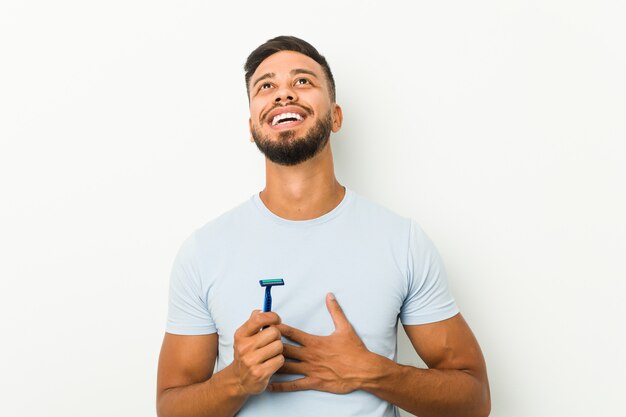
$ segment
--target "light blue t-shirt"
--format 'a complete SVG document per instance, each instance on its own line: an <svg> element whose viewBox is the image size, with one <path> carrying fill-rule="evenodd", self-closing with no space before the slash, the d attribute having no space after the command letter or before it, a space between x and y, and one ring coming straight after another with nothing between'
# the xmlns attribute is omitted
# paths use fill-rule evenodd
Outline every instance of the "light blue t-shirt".
<svg viewBox="0 0 626 417"><path fill-rule="evenodd" d="M195 231L183 244L175 260L171 275L169 309L166 331L173 334L192 335L218 333L219 345L216 372L233 362L233 337L235 332L249 317L253 309L263 309L264 289L258 284L261 279L282 278L286 285L272 288L273 308L285 323L315 335L328 335L334 331L333 323L325 305L325 294L333 292L347 317L369 350L392 360L396 360L396 339L398 319L404 324L417 325L449 319L459 311L448 289L443 264L433 244L415 222L402 217L346 188L346 193L340 204L327 214L311 220L297 221L283 219L270 211L256 193L249 200ZM334 416L385 417L399 415L394 406L364 391L338 395L311 390L291 393L266 392L250 398L239 412L238 417L315 416ZM274 375L272 381L298 378L292 375Z"/></svg>

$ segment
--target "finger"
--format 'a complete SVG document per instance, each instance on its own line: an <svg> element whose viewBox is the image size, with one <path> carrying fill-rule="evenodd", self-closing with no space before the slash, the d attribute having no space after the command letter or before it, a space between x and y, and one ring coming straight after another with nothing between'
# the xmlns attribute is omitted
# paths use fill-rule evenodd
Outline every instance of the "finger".
<svg viewBox="0 0 626 417"><path fill-rule="evenodd" d="M303 331L293 327L284 324L280 324L276 326L283 336L299 344L304 346L308 344L312 340L313 336Z"/></svg>
<svg viewBox="0 0 626 417"><path fill-rule="evenodd" d="M279 330L275 326L271 326L263 331L256 334L250 337L252 342L252 346L256 349L261 348L277 340L281 340L281 334Z"/></svg>
<svg viewBox="0 0 626 417"><path fill-rule="evenodd" d="M310 365L303 362L297 362L285 361L281 368L276 372L284 374L289 374L308 375L308 371L310 370Z"/></svg>
<svg viewBox="0 0 626 417"><path fill-rule="evenodd" d="M281 322L280 318L276 313L272 312L260 312L260 310L256 310L252 312L250 317L238 330L239 335L244 336L251 336L259 332L262 327L266 326L279 324Z"/></svg>
<svg viewBox="0 0 626 417"><path fill-rule="evenodd" d="M261 364L279 355L282 356L283 344L279 339L265 346L250 353L252 363Z"/></svg>
<svg viewBox="0 0 626 417"><path fill-rule="evenodd" d="M283 354L286 358L298 360L300 361L305 360L305 355L302 347L295 346L291 344L285 343L283 345Z"/></svg>
<svg viewBox="0 0 626 417"><path fill-rule="evenodd" d="M275 392L289 392L314 389L318 386L317 381L312 378L304 377L296 380L285 382L279 382L268 385L268 390Z"/></svg>
<svg viewBox="0 0 626 417"><path fill-rule="evenodd" d="M352 327L350 323L346 317L341 307L335 297L333 293L328 293L326 297L326 305L334 324L336 330L342 330L351 329Z"/></svg>
<svg viewBox="0 0 626 417"><path fill-rule="evenodd" d="M261 370L268 378L275 373L281 368L285 361L284 357L280 354L269 359L260 365Z"/></svg>

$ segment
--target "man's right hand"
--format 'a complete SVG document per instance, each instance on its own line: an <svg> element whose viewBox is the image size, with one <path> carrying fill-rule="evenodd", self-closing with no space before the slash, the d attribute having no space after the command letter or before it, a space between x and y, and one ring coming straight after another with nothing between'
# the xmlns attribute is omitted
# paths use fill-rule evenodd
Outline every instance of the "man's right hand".
<svg viewBox="0 0 626 417"><path fill-rule="evenodd" d="M234 333L234 361L225 368L213 374L219 343L217 333L195 336L185 336L166 333L161 352L157 388L157 408L159 417L192 416L204 416L231 417L235 415L251 395L259 394L265 390L271 376L284 364L283 347L280 333L276 327L281 321L279 316L272 312L263 313L255 310L247 321Z"/></svg>
<svg viewBox="0 0 626 417"><path fill-rule="evenodd" d="M275 312L261 312L255 309L250 317L234 334L234 360L232 364L234 372L239 381L240 386L244 394L250 395L259 394L265 390L271 377L283 364L285 360L282 354L283 348L280 331L274 325L280 324L281 320ZM262 330L266 326L271 326Z"/></svg>

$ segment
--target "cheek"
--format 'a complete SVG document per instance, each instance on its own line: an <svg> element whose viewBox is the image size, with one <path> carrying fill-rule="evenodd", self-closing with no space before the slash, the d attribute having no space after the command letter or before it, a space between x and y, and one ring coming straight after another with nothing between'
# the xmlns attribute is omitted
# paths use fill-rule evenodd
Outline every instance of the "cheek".
<svg viewBox="0 0 626 417"><path fill-rule="evenodd" d="M250 106L250 115L254 124L258 124L260 123L260 119L264 113L266 108L267 107L263 104L259 103L252 103Z"/></svg>
<svg viewBox="0 0 626 417"><path fill-rule="evenodd" d="M314 109L318 112L325 114L332 109L332 103L329 97L325 94L319 91L311 91L307 94L300 95L300 99L305 102Z"/></svg>

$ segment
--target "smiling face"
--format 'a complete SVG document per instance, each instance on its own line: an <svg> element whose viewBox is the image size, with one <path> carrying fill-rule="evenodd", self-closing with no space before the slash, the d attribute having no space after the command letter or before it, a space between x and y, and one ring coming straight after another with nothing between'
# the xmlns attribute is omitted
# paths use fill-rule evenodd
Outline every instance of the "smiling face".
<svg viewBox="0 0 626 417"><path fill-rule="evenodd" d="M340 107L332 101L326 77L321 66L306 55L291 51L281 51L270 56L261 63L253 74L249 85L250 105L250 130L253 140L269 160L282 165L294 165L313 157L325 147L331 132L336 132L341 128L342 116Z"/></svg>

